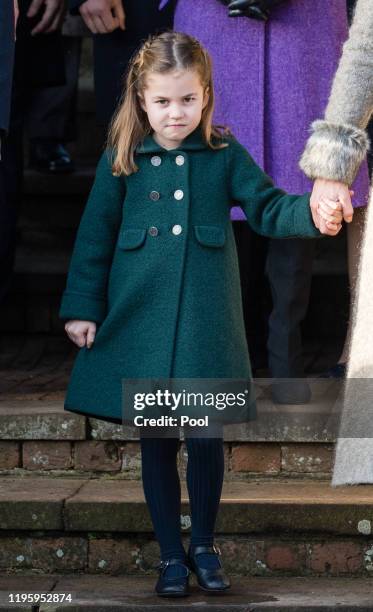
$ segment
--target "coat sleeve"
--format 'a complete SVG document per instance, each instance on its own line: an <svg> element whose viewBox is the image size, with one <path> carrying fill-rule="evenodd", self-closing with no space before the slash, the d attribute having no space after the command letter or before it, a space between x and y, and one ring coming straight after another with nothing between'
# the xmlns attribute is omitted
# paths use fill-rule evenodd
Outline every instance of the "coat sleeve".
<svg viewBox="0 0 373 612"><path fill-rule="evenodd" d="M91 191L79 226L71 259L66 288L63 294L59 315L63 319L72 319L93 321L100 324L105 317L107 306L107 283L122 216L123 201L125 196L125 179L121 177L116 177L112 175L109 151L105 151L102 156L97 167L95 180Z"/></svg>
<svg viewBox="0 0 373 612"><path fill-rule="evenodd" d="M288 194L275 186L271 178L261 170L243 146L234 139L231 139L228 149L229 165L228 171L231 188L231 198L243 208L248 222L254 231L262 235L274 238L283 238L300 237L309 238L322 237L320 232L313 223L310 208L310 194L300 196Z"/></svg>
<svg viewBox="0 0 373 612"><path fill-rule="evenodd" d="M316 121L311 125L311 134L300 162L300 167L310 179L321 178L341 181L351 185L365 156L369 146L369 141L365 130L373 110L373 11L372 0L358 0L348 40L344 45L341 59L334 80L328 104L325 113L325 119Z"/></svg>

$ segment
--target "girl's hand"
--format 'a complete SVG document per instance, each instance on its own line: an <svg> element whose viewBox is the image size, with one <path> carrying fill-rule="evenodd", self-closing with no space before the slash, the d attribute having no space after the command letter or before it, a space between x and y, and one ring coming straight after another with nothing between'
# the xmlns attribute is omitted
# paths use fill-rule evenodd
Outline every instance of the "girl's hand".
<svg viewBox="0 0 373 612"><path fill-rule="evenodd" d="M351 202L351 196L353 192L349 190L348 186L341 182L324 179L316 179L314 183L313 190L311 195L310 204L312 216L316 227L321 230L319 226L320 220L318 213L318 206L321 198L325 197L334 201L338 201L342 204L344 221L351 222L353 217L353 208Z"/></svg>
<svg viewBox="0 0 373 612"><path fill-rule="evenodd" d="M79 347L81 348L87 345L87 348L91 348L95 338L96 330L96 323L89 321L73 320L69 320L65 325L65 330L70 339Z"/></svg>
<svg viewBox="0 0 373 612"><path fill-rule="evenodd" d="M317 207L317 213L319 217L319 229L323 234L335 236L340 230L342 226L343 216L343 207L341 203L324 197L320 197Z"/></svg>

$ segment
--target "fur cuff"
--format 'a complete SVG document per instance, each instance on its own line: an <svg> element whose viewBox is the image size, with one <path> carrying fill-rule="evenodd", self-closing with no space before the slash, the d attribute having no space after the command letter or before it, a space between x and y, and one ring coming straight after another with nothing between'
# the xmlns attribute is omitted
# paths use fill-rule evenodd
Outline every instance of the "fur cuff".
<svg viewBox="0 0 373 612"><path fill-rule="evenodd" d="M370 143L365 131L352 125L331 123L324 120L317 120L312 123L312 132L300 161L300 167L307 176L311 179L321 178L338 181L351 185L355 178L360 166L366 155Z"/></svg>

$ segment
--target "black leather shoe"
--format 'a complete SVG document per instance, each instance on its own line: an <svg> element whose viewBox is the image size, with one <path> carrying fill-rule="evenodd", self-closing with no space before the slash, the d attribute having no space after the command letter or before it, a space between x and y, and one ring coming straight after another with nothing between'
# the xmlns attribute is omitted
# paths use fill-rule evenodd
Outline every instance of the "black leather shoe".
<svg viewBox="0 0 373 612"><path fill-rule="evenodd" d="M160 573L155 589L157 594L164 597L183 597L189 595L189 581L190 569L180 558L171 558L164 561L162 561L158 566ZM167 576L166 574L167 566L178 564L185 569L184 576Z"/></svg>
<svg viewBox="0 0 373 612"><path fill-rule="evenodd" d="M346 373L347 365L346 363L338 363L325 372L319 375L319 378L332 378L343 379L346 377Z"/></svg>
<svg viewBox="0 0 373 612"><path fill-rule="evenodd" d="M54 174L62 174L69 173L74 171L74 164L68 152L62 144L54 141L44 140L34 140L30 142L30 153L29 155L30 167L42 172Z"/></svg>
<svg viewBox="0 0 373 612"><path fill-rule="evenodd" d="M294 378L281 381L281 379L277 379L276 382L271 385L271 389L272 401L276 404L281 404L302 405L310 402L311 398L311 390L309 384L303 379L298 379Z"/></svg>
<svg viewBox="0 0 373 612"><path fill-rule="evenodd" d="M225 573L219 558L218 559L220 567L216 568L203 568L198 565L198 555L208 553L218 556L222 555L220 549L215 545L210 546L202 545L195 546L189 546L188 555L188 561L191 569L196 575L199 586L204 590L212 592L221 592L227 590L231 585L229 580Z"/></svg>

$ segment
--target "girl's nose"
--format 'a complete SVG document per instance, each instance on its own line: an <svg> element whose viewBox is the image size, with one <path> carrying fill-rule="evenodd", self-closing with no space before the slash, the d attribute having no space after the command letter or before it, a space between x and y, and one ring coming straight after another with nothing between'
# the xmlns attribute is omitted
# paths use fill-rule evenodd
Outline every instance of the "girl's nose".
<svg viewBox="0 0 373 612"><path fill-rule="evenodd" d="M171 105L169 109L169 117L173 119L175 119L179 118L183 116L183 112L182 108L178 105Z"/></svg>

